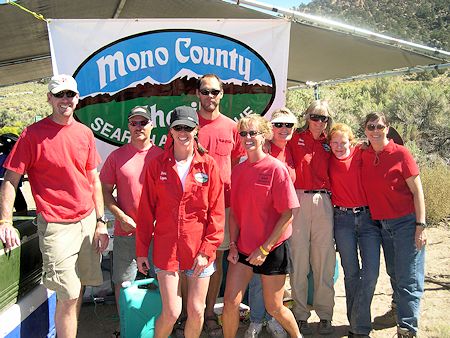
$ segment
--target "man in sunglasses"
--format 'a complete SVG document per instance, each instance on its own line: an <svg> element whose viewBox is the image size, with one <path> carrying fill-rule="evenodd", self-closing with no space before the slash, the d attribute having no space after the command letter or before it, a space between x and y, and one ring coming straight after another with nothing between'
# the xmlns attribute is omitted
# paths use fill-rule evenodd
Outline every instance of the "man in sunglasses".
<svg viewBox="0 0 450 338"><path fill-rule="evenodd" d="M153 144L150 137L153 127L150 110L145 106L136 106L128 113L128 127L132 141L113 151L106 160L101 170L100 177L105 204L115 217L113 256L113 272L112 279L115 286L115 293L117 309L119 313L119 294L122 283L126 281L134 281L137 275L136 252L135 239L137 212L142 191L142 186L144 179L144 167L150 160L164 151ZM117 200L112 194L117 188ZM116 336L120 335L120 331L113 332ZM153 278L157 275L153 272Z"/></svg>
<svg viewBox="0 0 450 338"><path fill-rule="evenodd" d="M76 337L77 327L77 319L81 303L84 285L101 285L103 280L100 264L100 254L106 249L109 240L106 225L101 187L96 167L101 160L96 150L93 133L90 129L74 119L73 114L79 99L77 84L73 77L66 75L58 75L51 78L48 87L47 99L52 109L51 115L25 129L11 152L4 165L7 170L0 192L0 239L8 250L20 244L20 240L12 225L12 212L15 192L21 176L27 172L37 210L37 230L43 261L43 283L47 288L56 291L57 299L55 318L56 330L59 337Z"/></svg>

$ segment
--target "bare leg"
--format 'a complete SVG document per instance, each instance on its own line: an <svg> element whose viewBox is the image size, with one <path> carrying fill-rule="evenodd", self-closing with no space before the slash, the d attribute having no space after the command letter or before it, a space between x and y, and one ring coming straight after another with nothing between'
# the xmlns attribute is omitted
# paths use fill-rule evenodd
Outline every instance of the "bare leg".
<svg viewBox="0 0 450 338"><path fill-rule="evenodd" d="M77 330L77 322L80 305L79 305L82 295L80 294L78 298L66 300L58 300L56 305L55 318L55 322L56 330L58 338L76 338Z"/></svg>
<svg viewBox="0 0 450 338"><path fill-rule="evenodd" d="M264 301L267 312L278 321L291 337L301 337L299 329L294 316L290 310L286 307L283 304L284 287L286 276L284 275L261 275L263 289Z"/></svg>
<svg viewBox="0 0 450 338"><path fill-rule="evenodd" d="M200 336L202 330L205 307L205 304L208 287L210 281L209 277L200 278L196 277L187 277L188 292L187 303L187 314L188 314L184 333L186 338L196 338Z"/></svg>
<svg viewBox="0 0 450 338"><path fill-rule="evenodd" d="M155 331L155 338L166 338L171 334L173 327L181 312L182 303L181 294L181 290L179 280L179 272L161 271L157 273L162 302L162 311L156 322Z"/></svg>
<svg viewBox="0 0 450 338"><path fill-rule="evenodd" d="M216 266L216 270L210 279L209 284L208 292L206 298L205 320L208 331L217 330L218 335L222 335L222 328L217 324L216 317L214 311L214 306L216 302L219 293L222 280L223 272L222 260L223 258L223 251L216 251L216 258L215 262ZM212 336L216 336L213 331L211 333Z"/></svg>

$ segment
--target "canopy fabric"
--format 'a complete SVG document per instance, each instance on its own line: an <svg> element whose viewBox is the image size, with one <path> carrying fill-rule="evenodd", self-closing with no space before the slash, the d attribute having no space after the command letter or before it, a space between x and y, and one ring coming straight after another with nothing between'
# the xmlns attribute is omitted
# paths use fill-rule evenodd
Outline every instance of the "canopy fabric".
<svg viewBox="0 0 450 338"><path fill-rule="evenodd" d="M334 79L340 79L362 74L374 73L401 68L440 64L450 62L450 53L439 53L427 55L418 49L411 50L400 44L394 45L372 40L370 34L366 36L357 35L315 22L314 17L293 21L291 28L288 79L288 84L292 85ZM250 8L251 1L243 1L247 6L221 0L93 0L24 0L19 3L30 10L41 14L46 18L64 19L115 18L222 18L259 19L274 17L255 6ZM14 6L0 4L0 39L1 43L0 64L0 86L40 79L52 75L49 43L46 22L38 19ZM280 17L281 21L289 18Z"/></svg>

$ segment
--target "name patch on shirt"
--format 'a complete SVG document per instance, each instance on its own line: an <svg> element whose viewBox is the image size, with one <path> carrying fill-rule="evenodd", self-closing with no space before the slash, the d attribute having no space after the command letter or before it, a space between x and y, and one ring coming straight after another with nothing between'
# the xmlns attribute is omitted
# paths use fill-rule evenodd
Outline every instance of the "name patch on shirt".
<svg viewBox="0 0 450 338"><path fill-rule="evenodd" d="M297 145L301 146L305 146L305 143L303 139L301 138L299 138L298 141Z"/></svg>
<svg viewBox="0 0 450 338"><path fill-rule="evenodd" d="M167 180L167 172L161 171L160 174L160 180L163 181Z"/></svg>
<svg viewBox="0 0 450 338"><path fill-rule="evenodd" d="M257 179L256 184L262 185L266 185L266 186L270 185L271 177L271 175L265 174L259 174Z"/></svg>
<svg viewBox="0 0 450 338"><path fill-rule="evenodd" d="M205 183L207 182L209 178L207 174L205 173L203 173L199 172L201 173L196 173L194 176L195 180L200 183Z"/></svg>

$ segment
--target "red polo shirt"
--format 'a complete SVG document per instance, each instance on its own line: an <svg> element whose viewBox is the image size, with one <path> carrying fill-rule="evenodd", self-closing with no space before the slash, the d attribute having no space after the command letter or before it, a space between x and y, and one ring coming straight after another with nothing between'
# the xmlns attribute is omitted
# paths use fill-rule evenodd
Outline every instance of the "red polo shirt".
<svg viewBox="0 0 450 338"><path fill-rule="evenodd" d="M414 159L408 150L403 146L396 144L391 140L378 155L371 146L362 153L362 181L369 205L372 217L374 220L393 219L398 218L415 212L413 196L406 182L409 177L419 175L419 169Z"/></svg>
<svg viewBox="0 0 450 338"><path fill-rule="evenodd" d="M296 174L295 188L305 190L330 189L330 184L328 174L328 164L330 156L330 148L326 142L327 140L325 134L321 135L318 140L314 139L312 134L308 129L299 133L295 132L292 138L287 145L291 151L295 166Z"/></svg>
<svg viewBox="0 0 450 338"><path fill-rule="evenodd" d="M293 160L292 155L289 148L285 147L282 149L278 147L278 146L271 142L270 145L270 155L284 163L289 173L290 179L291 177L292 182L295 182L296 178L295 167Z"/></svg>
<svg viewBox="0 0 450 338"><path fill-rule="evenodd" d="M153 258L155 266L161 269L170 271L187 270L192 268L195 257L201 252L209 257L209 263L214 262L216 255L216 250L223 240L224 209L223 184L220 177L219 169L213 158L206 154L201 155L196 151L186 178L184 192L178 175L172 149L170 148L162 154L151 160L145 170L145 178L138 212L136 238L136 257L146 257L151 240L154 240Z"/></svg>

